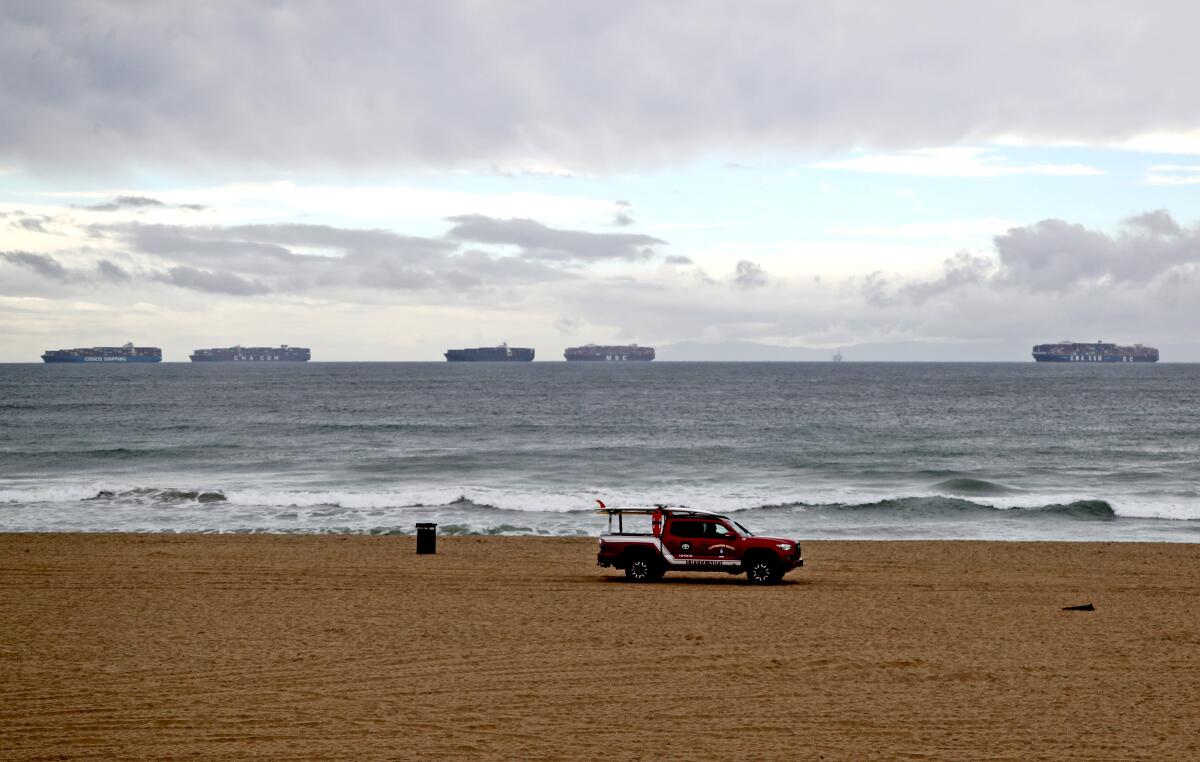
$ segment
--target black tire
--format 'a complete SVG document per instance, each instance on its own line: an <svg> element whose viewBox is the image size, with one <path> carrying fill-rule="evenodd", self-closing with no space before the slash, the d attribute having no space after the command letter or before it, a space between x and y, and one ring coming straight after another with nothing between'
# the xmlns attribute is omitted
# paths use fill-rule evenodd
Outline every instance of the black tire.
<svg viewBox="0 0 1200 762"><path fill-rule="evenodd" d="M764 555L757 555L743 562L744 570L750 583L758 585L767 585L777 583L782 576L782 574L777 563L768 556Z"/></svg>
<svg viewBox="0 0 1200 762"><path fill-rule="evenodd" d="M653 555L649 553L636 553L627 560L624 571L627 580L633 582L648 582L655 581L661 578L664 572L661 562Z"/></svg>

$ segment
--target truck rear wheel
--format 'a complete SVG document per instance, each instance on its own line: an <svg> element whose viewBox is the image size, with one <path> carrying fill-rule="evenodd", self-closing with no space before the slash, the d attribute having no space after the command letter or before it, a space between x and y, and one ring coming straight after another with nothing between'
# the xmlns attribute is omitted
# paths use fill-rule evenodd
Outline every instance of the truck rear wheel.
<svg viewBox="0 0 1200 762"><path fill-rule="evenodd" d="M744 566L748 581L752 584L763 585L776 583L782 578L782 574L777 563L765 555L758 555L746 561Z"/></svg>
<svg viewBox="0 0 1200 762"><path fill-rule="evenodd" d="M625 567L625 576L629 581L638 582L646 582L658 580L663 576L664 570L661 562L650 553L637 553L628 560Z"/></svg>

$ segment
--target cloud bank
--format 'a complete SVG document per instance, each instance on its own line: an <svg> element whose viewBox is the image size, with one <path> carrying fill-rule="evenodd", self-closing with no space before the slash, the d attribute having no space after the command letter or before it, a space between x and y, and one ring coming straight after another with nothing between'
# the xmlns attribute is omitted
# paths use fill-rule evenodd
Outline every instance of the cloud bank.
<svg viewBox="0 0 1200 762"><path fill-rule="evenodd" d="M165 166L376 170L401 167L559 167L606 170L681 161L705 153L792 149L821 152L863 147L886 151L981 143L1000 138L1109 143L1195 130L1200 110L1185 64L1193 60L1200 5L1182 0L1137 5L1121 2L998 4L939 2L737 2L483 3L462 0L433 3L311 0L207 4L106 4L77 2L9 2L0 7L0 166L36 171Z"/></svg>
<svg viewBox="0 0 1200 762"><path fill-rule="evenodd" d="M50 280L67 283L151 281L205 293L240 296L327 290L383 290L452 292L509 285L550 283L580 277L585 267L606 262L645 263L659 257L664 240L640 234L559 229L528 219L496 219L477 214L449 218L450 228L440 237L407 236L388 230L353 229L298 223L215 226L192 226L129 222L82 225L63 214L60 224L85 231L79 247L56 255L18 251L0 251L0 260ZM109 256L92 263L97 248L125 257L130 264L117 264ZM84 260L88 264L72 265L71 260Z"/></svg>
<svg viewBox="0 0 1200 762"><path fill-rule="evenodd" d="M683 254L666 254L666 241L641 234L555 228L531 219L462 215L449 218L441 236L411 236L391 231L290 223L216 226L151 224L138 221L83 224L68 210L47 224L85 232L71 247L48 253L17 250L0 251L0 309L26 309L26 301L5 306L5 298L45 298L62 304L111 300L118 320L131 298L174 305L177 300L228 313L259 302L272 314L291 299L316 300L334 310L340 336L364 330L362 311L378 304L401 305L428 314L454 304L464 305L461 322L444 329L458 334L466 327L491 324L497 314L528 331L542 325L550 336L619 337L651 344L698 339L837 346L869 341L1033 342L1074 337L1146 342L1192 341L1200 312L1200 226L1182 223L1164 209L1131 216L1113 231L1093 229L1057 218L1007 229L988 250L953 252L937 272L910 277L881 271L842 278L800 278L743 258L727 271L708 274ZM443 322L410 316L410 329L427 331Z"/></svg>

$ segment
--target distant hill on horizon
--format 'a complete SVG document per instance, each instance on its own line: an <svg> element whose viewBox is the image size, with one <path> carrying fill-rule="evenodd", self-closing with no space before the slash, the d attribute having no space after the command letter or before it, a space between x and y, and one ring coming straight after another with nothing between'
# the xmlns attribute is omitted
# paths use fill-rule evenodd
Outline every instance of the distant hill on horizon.
<svg viewBox="0 0 1200 762"><path fill-rule="evenodd" d="M847 345L840 348L844 361L897 362L1032 362L1031 349L1036 342L1024 343L1008 342L950 343L924 342L870 343ZM657 347L658 361L775 362L830 362L838 348L789 347L753 342L712 342L686 341ZM1167 345L1146 341L1150 345L1159 347L1164 362L1200 362L1200 344Z"/></svg>

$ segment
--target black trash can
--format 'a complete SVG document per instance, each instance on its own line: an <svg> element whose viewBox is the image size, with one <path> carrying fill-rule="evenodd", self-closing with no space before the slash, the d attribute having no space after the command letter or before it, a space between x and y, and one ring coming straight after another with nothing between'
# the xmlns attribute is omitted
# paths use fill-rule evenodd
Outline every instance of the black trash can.
<svg viewBox="0 0 1200 762"><path fill-rule="evenodd" d="M436 523L416 523L417 532L416 547L417 554L436 554Z"/></svg>

